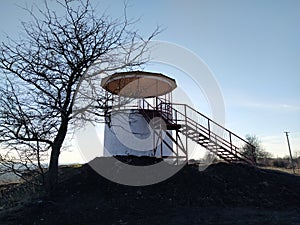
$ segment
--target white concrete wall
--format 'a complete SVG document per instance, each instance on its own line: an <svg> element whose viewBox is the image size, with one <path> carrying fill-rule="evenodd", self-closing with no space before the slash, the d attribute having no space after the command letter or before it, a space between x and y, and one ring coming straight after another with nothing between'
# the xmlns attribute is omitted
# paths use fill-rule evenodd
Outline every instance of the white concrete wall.
<svg viewBox="0 0 300 225"><path fill-rule="evenodd" d="M122 110L118 111L114 111L111 116L111 125L105 124L104 145L104 156L115 155L124 155L147 156L154 156L154 152L153 149L157 146L156 156L161 156L161 144L162 144L163 154L165 156L172 155L171 150L163 143L161 143L160 139L155 134L142 114L139 113L138 110ZM171 146L173 146L172 142L168 136L167 137L163 131L164 140Z"/></svg>

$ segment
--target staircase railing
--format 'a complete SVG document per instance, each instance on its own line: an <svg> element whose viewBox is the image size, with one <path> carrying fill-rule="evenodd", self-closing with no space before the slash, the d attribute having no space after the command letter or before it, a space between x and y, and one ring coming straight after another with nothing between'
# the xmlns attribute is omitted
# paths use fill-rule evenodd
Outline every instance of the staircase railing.
<svg viewBox="0 0 300 225"><path fill-rule="evenodd" d="M171 103L163 102L165 101L157 97L155 106L152 105L145 100L142 101L141 107L154 110L160 111L163 118L170 123L175 124L179 124L186 128L181 129L182 134L185 131L188 136L189 129L197 132L213 142L217 144L223 148L229 151L234 155L253 164L255 163L255 158L247 155L241 151L246 147L250 147L252 150L252 156L254 156L255 147L245 140L224 127L210 119L210 118L195 110L191 107L185 104Z"/></svg>

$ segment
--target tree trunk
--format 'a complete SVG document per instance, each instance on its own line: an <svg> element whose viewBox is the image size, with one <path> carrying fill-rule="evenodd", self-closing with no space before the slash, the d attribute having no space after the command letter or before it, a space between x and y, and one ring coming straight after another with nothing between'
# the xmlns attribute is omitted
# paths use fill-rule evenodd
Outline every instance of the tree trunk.
<svg viewBox="0 0 300 225"><path fill-rule="evenodd" d="M61 125L59 129L56 137L54 141L52 146L50 160L48 173L47 180L47 185L46 187L48 192L52 192L57 186L58 182L58 164L60 152L62 145L67 133L68 123L68 121L67 120L63 120Z"/></svg>

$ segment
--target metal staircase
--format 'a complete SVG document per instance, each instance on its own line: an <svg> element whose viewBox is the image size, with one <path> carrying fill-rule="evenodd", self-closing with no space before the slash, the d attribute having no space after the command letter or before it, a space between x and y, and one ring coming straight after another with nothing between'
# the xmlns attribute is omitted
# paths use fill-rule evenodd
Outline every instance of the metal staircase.
<svg viewBox="0 0 300 225"><path fill-rule="evenodd" d="M138 108L148 122L155 117L161 117L165 123L165 129L175 131L175 135L173 135L169 132L165 132L168 137L177 145L175 151L170 145L169 147L175 156L179 157L179 150L185 154L186 159L188 159L187 142L188 139L192 140L220 158L228 162L244 162L253 165L255 164L254 151L255 153L255 147L240 137L189 106L185 104L179 104L171 103L157 97L155 106L151 104L144 99L143 98L138 106ZM242 150L246 147L252 151L252 155L244 154ZM161 137L161 131L155 133ZM184 140L179 136L184 136L186 140ZM155 126L161 126L157 122Z"/></svg>

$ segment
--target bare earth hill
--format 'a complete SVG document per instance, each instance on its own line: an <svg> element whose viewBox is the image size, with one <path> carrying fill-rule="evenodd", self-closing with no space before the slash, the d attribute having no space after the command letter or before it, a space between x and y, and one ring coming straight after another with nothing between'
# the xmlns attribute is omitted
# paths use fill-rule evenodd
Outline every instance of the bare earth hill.
<svg viewBox="0 0 300 225"><path fill-rule="evenodd" d="M217 163L210 165L205 171L200 171L196 165L187 165L174 176L158 184L140 187L127 186L114 183L100 176L87 165L76 168L69 167L61 168L61 182L55 195L51 197L38 197L32 196L31 200L25 202L15 210L2 210L0 218L0 225L20 224L24 225L81 224L115 224L126 225L139 224L143 225L164 224L253 224L276 224L280 225L289 224L300 224L300 177L282 172L261 169L242 164ZM96 163L104 163L110 158L98 158Z"/></svg>

